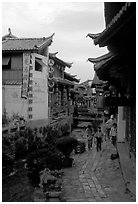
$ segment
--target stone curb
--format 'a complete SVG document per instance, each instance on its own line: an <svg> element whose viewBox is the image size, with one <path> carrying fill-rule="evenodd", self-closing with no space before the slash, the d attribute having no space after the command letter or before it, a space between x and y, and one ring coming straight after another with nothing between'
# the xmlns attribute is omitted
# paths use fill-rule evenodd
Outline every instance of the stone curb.
<svg viewBox="0 0 138 204"><path fill-rule="evenodd" d="M127 190L135 196L136 196L136 180L134 179L135 175L135 172L133 167L132 164L131 160L128 155L126 151L124 155L122 152L122 147L126 144L124 143L118 143L117 146L117 151L119 155L119 160L122 173L125 183L126 187ZM122 146L119 146L120 145Z"/></svg>

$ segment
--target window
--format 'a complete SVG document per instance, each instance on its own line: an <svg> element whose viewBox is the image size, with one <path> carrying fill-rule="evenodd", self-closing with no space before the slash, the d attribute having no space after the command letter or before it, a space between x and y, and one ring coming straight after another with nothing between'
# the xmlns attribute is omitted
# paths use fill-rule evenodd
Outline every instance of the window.
<svg viewBox="0 0 138 204"><path fill-rule="evenodd" d="M3 70L8 70L6 69L15 70L22 70L23 65L22 64L22 55L21 54L19 55L20 54L16 54L9 56L3 55L2 58L2 66Z"/></svg>
<svg viewBox="0 0 138 204"><path fill-rule="evenodd" d="M29 115L29 119L32 119L32 115Z"/></svg>
<svg viewBox="0 0 138 204"><path fill-rule="evenodd" d="M15 81L22 82L22 71L23 65L22 58L22 54L18 54L18 53L16 54L9 55L7 54L3 54L2 57L2 80L3 82L8 81Z"/></svg>
<svg viewBox="0 0 138 204"><path fill-rule="evenodd" d="M2 60L2 69L4 70L11 69L11 57L3 57Z"/></svg>
<svg viewBox="0 0 138 204"><path fill-rule="evenodd" d="M32 107L28 107L28 111L32 111Z"/></svg>
<svg viewBox="0 0 138 204"><path fill-rule="evenodd" d="M41 59L37 58L35 58L35 71L43 72L42 71L43 63Z"/></svg>

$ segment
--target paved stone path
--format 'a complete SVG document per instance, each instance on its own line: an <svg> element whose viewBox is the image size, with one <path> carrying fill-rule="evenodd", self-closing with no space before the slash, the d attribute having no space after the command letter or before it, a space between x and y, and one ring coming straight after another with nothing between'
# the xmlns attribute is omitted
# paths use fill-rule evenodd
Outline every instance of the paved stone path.
<svg viewBox="0 0 138 204"><path fill-rule="evenodd" d="M63 199L67 202L131 202L135 200L126 190L119 163L119 159L113 160L110 159L111 154L114 150L114 148L110 142L110 141L103 142L102 152L97 152L95 146L89 152L87 148L83 154L71 155L74 159L74 167L64 169L63 184ZM82 137L83 133L78 130L77 137ZM85 137L82 139L86 141Z"/></svg>

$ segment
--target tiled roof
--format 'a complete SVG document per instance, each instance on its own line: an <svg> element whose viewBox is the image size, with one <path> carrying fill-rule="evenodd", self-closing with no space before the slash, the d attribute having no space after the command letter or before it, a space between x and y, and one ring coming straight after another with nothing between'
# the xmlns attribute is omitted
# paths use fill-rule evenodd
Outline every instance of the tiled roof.
<svg viewBox="0 0 138 204"><path fill-rule="evenodd" d="M58 83L60 83L64 85L69 85L74 86L74 82L72 82L66 79L64 79L57 77L53 77L54 81Z"/></svg>
<svg viewBox="0 0 138 204"><path fill-rule="evenodd" d="M97 71L102 67L106 65L116 58L117 56L117 54L114 54L110 52L106 54L97 58L89 58L88 61L92 62L94 65L94 70Z"/></svg>
<svg viewBox="0 0 138 204"><path fill-rule="evenodd" d="M38 50L44 46L48 46L52 43L52 39L53 35L52 36L45 38L46 37L40 38L9 38L3 41L2 44L2 51L16 51L33 50Z"/></svg>
<svg viewBox="0 0 138 204"><path fill-rule="evenodd" d="M51 53L50 52L49 57L53 59L59 63L63 64L63 66L65 66L69 68L71 67L73 63L69 63L62 60L55 56L59 53L57 52L53 53Z"/></svg>
<svg viewBox="0 0 138 204"><path fill-rule="evenodd" d="M103 67L104 66L105 66L110 63L115 59L116 59L117 55L112 55L111 57L104 60L102 60L94 64L94 69L95 71L99 71L99 69Z"/></svg>
<svg viewBox="0 0 138 204"><path fill-rule="evenodd" d="M81 80L76 78L75 79L76 75L72 75L66 72L64 72L64 76L65 78L70 80L71 81L79 82Z"/></svg>
<svg viewBox="0 0 138 204"><path fill-rule="evenodd" d="M96 58L88 58L88 62L89 61L93 63L97 63L103 60L105 60L109 59L114 55L110 52L106 54Z"/></svg>

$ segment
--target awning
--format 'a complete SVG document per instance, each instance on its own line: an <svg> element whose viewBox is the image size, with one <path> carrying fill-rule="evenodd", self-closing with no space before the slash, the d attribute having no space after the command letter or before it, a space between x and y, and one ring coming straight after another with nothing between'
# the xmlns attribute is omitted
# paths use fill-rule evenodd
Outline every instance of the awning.
<svg viewBox="0 0 138 204"><path fill-rule="evenodd" d="M2 60L2 65L8 65L9 61L10 61L10 57L3 57Z"/></svg>

